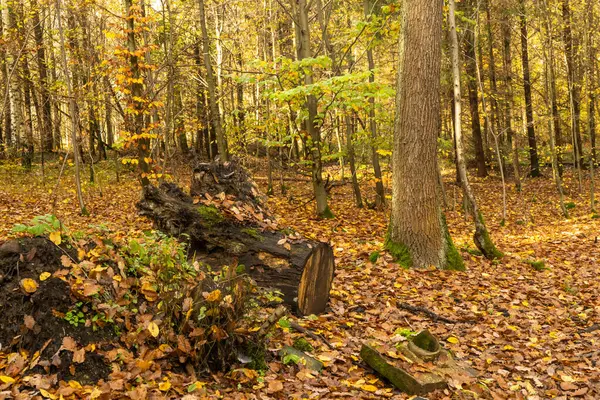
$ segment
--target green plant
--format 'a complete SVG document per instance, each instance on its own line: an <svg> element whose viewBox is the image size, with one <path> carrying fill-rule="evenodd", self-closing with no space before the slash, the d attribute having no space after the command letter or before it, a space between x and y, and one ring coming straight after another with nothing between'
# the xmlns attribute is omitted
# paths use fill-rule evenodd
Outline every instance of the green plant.
<svg viewBox="0 0 600 400"><path fill-rule="evenodd" d="M576 206L577 205L573 202L569 202L565 203L565 208L568 210L574 209Z"/></svg>
<svg viewBox="0 0 600 400"><path fill-rule="evenodd" d="M13 232L20 233L26 233L35 236L40 236L49 234L53 232L64 230L62 224L57 217L51 214L46 214L46 215L34 217L30 222L29 225L21 224L15 224L12 229Z"/></svg>
<svg viewBox="0 0 600 400"><path fill-rule="evenodd" d="M380 252L378 251L374 251L376 252L372 252L369 256L369 261L372 263L376 263L380 255Z"/></svg>
<svg viewBox="0 0 600 400"><path fill-rule="evenodd" d="M75 327L85 324L85 315L82 308L84 303L79 302L75 304L75 308L71 310L66 313L64 319L68 322Z"/></svg>
<svg viewBox="0 0 600 400"><path fill-rule="evenodd" d="M530 265L536 270L539 271L543 271L547 269L543 260L527 260L526 262Z"/></svg>

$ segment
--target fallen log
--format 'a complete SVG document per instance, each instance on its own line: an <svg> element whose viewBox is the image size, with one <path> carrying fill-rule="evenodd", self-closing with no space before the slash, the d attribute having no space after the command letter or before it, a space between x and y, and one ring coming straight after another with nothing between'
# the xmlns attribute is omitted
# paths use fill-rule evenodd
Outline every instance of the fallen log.
<svg viewBox="0 0 600 400"><path fill-rule="evenodd" d="M288 236L281 232L267 230L255 223L228 218L217 208L200 203L194 205L194 199L174 184L165 183L158 187L150 185L143 190L143 197L137 205L140 214L151 219L157 228L167 234L189 240L190 251L203 253L224 266L225 261L235 258L239 265L243 265L259 287L274 288L282 292L284 302L292 307L293 311L306 315L322 313L326 308L334 272L334 258L332 249L328 244L317 241ZM223 182L217 177L216 182Z"/></svg>

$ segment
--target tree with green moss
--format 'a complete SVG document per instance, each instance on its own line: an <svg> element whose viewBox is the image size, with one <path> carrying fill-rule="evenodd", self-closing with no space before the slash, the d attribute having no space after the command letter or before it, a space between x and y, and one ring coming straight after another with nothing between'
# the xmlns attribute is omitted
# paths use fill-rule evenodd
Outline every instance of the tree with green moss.
<svg viewBox="0 0 600 400"><path fill-rule="evenodd" d="M491 259L500 258L503 254L497 250L491 239L482 215L478 208L477 202L469 182L464 154L461 124L461 118L462 110L459 59L459 46L457 34L455 12L455 0L449 0L449 19L451 42L451 50L454 102L454 128L456 143L456 166L465 198L475 223L475 231L473 239L477 247L487 259Z"/></svg>
<svg viewBox="0 0 600 400"><path fill-rule="evenodd" d="M464 265L453 244L440 209L440 201L437 186L437 138L441 125L440 93L442 24L443 0L407 0L402 3L401 18L402 24L399 45L399 59L394 137L392 200L392 209L386 247L402 264L418 268L432 266L441 269L463 269Z"/></svg>

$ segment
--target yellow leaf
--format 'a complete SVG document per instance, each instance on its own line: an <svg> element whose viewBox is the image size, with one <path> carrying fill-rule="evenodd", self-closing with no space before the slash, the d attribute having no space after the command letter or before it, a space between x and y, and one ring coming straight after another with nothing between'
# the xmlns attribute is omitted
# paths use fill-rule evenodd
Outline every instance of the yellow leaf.
<svg viewBox="0 0 600 400"><path fill-rule="evenodd" d="M150 322L149 326L148 324L148 329L149 331L153 337L158 337L159 333L159 329L158 325L154 322Z"/></svg>
<svg viewBox="0 0 600 400"><path fill-rule="evenodd" d="M22 288L25 292L30 294L35 292L38 288L38 283L34 280L29 278L25 278L20 281L20 284Z"/></svg>
<svg viewBox="0 0 600 400"><path fill-rule="evenodd" d="M215 302L220 301L221 297L221 292L218 288L207 295L205 297L207 301L211 302Z"/></svg>
<svg viewBox="0 0 600 400"><path fill-rule="evenodd" d="M95 387L90 395L90 399L93 400L94 400L100 397L102 394L103 393L99 388Z"/></svg>
<svg viewBox="0 0 600 400"><path fill-rule="evenodd" d="M447 339L447 342L454 344L458 344L459 343L459 339L455 337L452 336Z"/></svg>
<svg viewBox="0 0 600 400"><path fill-rule="evenodd" d="M39 279L41 280L39 281L44 281L48 279L51 275L52 274L48 272L45 272L41 273Z"/></svg>
<svg viewBox="0 0 600 400"><path fill-rule="evenodd" d="M68 383L70 387L74 389L78 389L82 388L81 384L77 381L73 380L70 380Z"/></svg>
<svg viewBox="0 0 600 400"><path fill-rule="evenodd" d="M0 375L0 381L3 383L14 383L15 381L16 380L11 377L3 375Z"/></svg>
<svg viewBox="0 0 600 400"><path fill-rule="evenodd" d="M54 244L58 246L59 245L62 243L62 240L60 232L56 231L50 233L49 238Z"/></svg>
<svg viewBox="0 0 600 400"><path fill-rule="evenodd" d="M56 400L58 397L55 395L54 395L43 389L38 389L40 390L40 394L45 398L51 399L52 400Z"/></svg>
<svg viewBox="0 0 600 400"><path fill-rule="evenodd" d="M377 387L373 385L366 384L361 386L361 389L369 392L373 392L377 391Z"/></svg>
<svg viewBox="0 0 600 400"><path fill-rule="evenodd" d="M168 381L164 381L158 385L159 389L160 390L165 392L168 391L171 387L171 383L167 380Z"/></svg>

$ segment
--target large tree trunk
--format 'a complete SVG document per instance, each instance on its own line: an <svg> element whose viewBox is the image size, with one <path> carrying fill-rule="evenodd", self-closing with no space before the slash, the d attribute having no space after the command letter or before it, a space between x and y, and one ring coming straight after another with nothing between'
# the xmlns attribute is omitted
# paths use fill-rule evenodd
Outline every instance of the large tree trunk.
<svg viewBox="0 0 600 400"><path fill-rule="evenodd" d="M529 67L528 44L528 33L525 0L521 0L521 8L520 23L522 58L523 78L526 114L527 134L529 147L530 169L530 176L535 177L540 177L540 172L533 116L530 73Z"/></svg>
<svg viewBox="0 0 600 400"><path fill-rule="evenodd" d="M442 18L443 0L407 0L402 3L402 24L399 45L399 61L396 106L396 117L394 129L393 184L392 209L387 243L387 247L401 263L419 268L431 266L450 269L464 268L462 260L454 247L440 210L437 186L437 138L441 125L440 94Z"/></svg>
<svg viewBox="0 0 600 400"><path fill-rule="evenodd" d="M137 205L141 214L150 218L161 231L174 236L188 239L192 250L204 261L216 267L235 264L242 265L260 287L274 288L282 292L284 302L303 315L318 314L324 311L328 301L334 270L334 258L332 249L328 244L300 238L296 235L291 237L277 231L269 230L264 223L259 223L265 215L259 211L253 189L254 185L249 182L240 182L240 172L228 164L202 164L194 171L192 183L192 194L201 196L195 200L173 184L163 184L159 189L151 185L145 188L142 200ZM211 192L226 193L224 204L228 201L236 205L226 209L213 207ZM255 221L247 220L239 221L239 209L244 209L261 216Z"/></svg>

